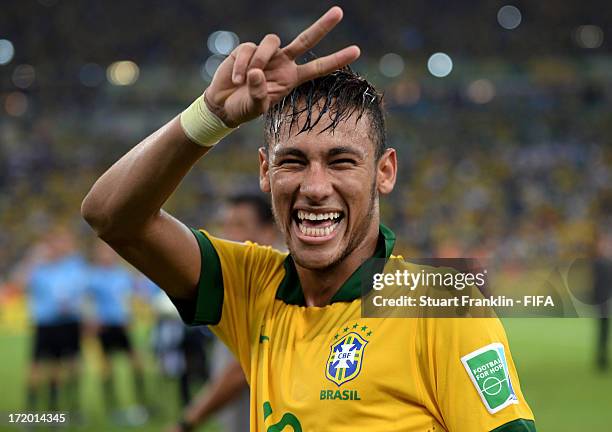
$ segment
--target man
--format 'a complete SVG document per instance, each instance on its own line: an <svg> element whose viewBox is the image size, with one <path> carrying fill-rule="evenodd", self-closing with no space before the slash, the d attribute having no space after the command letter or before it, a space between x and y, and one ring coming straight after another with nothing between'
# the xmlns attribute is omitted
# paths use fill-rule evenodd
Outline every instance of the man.
<svg viewBox="0 0 612 432"><path fill-rule="evenodd" d="M213 348L213 380L190 405L185 411L182 419L177 426L168 430L174 432L185 432L193 429L196 425L204 422L218 412L217 420L221 423L222 429L227 432L242 432L249 429L249 408L248 385L239 363L221 342L217 340ZM223 236L229 240L236 241L252 241L262 245L279 245L278 232L274 223L274 218L268 201L261 194L240 194L230 198L221 215Z"/></svg>
<svg viewBox="0 0 612 432"><path fill-rule="evenodd" d="M379 195L390 193L396 180L396 152L386 148L380 95L367 81L342 68L358 58L360 51L355 45L298 66L294 60L314 47L342 18L342 10L335 6L283 49L276 35L268 35L258 44L241 44L219 67L205 93L190 108L134 148L99 179L83 202L82 214L102 238L167 291L186 321L208 324L238 358L251 387L251 430L388 431L534 431L533 416L522 395L503 329L497 320L451 319L367 319L361 317L360 280L362 263L370 257L390 260L395 238L390 229L379 223ZM290 255L250 243L241 244L215 238L204 231L190 230L159 209L193 164L232 128L266 113L266 147L259 150L261 190L270 193L275 219L286 240ZM493 364L506 376L495 383L513 396L498 405L472 383L473 376L460 359L474 356L480 362L482 352L497 357ZM485 392L499 391L487 386Z"/></svg>
<svg viewBox="0 0 612 432"><path fill-rule="evenodd" d="M612 298L612 233L603 229L599 234L595 241L595 256L593 262L592 277L594 301L600 315L598 326L598 330L596 360L597 368L604 372L608 367L609 325L609 316L610 298Z"/></svg>
<svg viewBox="0 0 612 432"><path fill-rule="evenodd" d="M128 327L131 315L129 303L135 293L135 279L125 267L119 263L117 255L108 245L100 241L95 244L92 264L89 271L88 289L95 311L95 320L94 327L102 348L102 378L105 403L107 411L119 416L116 389L114 383L112 365L112 356L116 354L128 354L135 383L134 388L139 406L131 411L138 411L142 413L141 417L146 417L144 410L146 399L142 363L138 354L133 347L128 332Z"/></svg>
<svg viewBox="0 0 612 432"><path fill-rule="evenodd" d="M142 285L149 293L150 302L155 314L155 321L150 338L159 369L161 381L158 382L158 389L167 388L167 385L178 385L178 395L181 409L187 407L192 399L193 389L198 388L209 380L210 376L209 357L209 346L213 337L209 329L205 326L186 326L172 302L160 288L148 279L142 277ZM175 416L175 409L169 409L168 401L164 400L160 407Z"/></svg>
<svg viewBox="0 0 612 432"><path fill-rule="evenodd" d="M261 194L249 193L242 193L230 197L227 204L220 215L223 237L229 240L240 242L250 241L263 245L269 245L278 248L284 248L277 229L274 222L274 218L269 201Z"/></svg>
<svg viewBox="0 0 612 432"><path fill-rule="evenodd" d="M28 378L27 401L28 409L35 411L40 400L43 383L47 382L49 393L49 410L60 410L60 397L63 393L64 409L69 409L74 417L78 402L78 390L81 318L87 271L86 262L77 251L74 236L66 226L57 225L46 233L41 243L33 247L30 255L20 266L17 271L17 277L28 292L28 300L31 317L34 323L33 351Z"/></svg>

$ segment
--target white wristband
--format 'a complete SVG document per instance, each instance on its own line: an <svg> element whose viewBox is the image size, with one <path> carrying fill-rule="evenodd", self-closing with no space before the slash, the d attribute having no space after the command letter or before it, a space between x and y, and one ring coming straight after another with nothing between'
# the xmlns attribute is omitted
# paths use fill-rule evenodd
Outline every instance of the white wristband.
<svg viewBox="0 0 612 432"><path fill-rule="evenodd" d="M224 137L233 131L236 128L230 128L225 125L222 120L209 110L204 99L204 94L199 97L184 111L180 114L180 122L184 132L192 141L199 145L206 147L212 147Z"/></svg>

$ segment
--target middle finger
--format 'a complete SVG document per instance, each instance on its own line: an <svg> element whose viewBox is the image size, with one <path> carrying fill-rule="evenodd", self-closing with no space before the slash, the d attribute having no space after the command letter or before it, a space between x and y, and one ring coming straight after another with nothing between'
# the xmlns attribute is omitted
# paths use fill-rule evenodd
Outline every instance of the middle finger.
<svg viewBox="0 0 612 432"><path fill-rule="evenodd" d="M264 69L270 60L277 51L280 46L280 39L277 35L273 34L269 34L264 37L254 53L248 66L248 70L253 69Z"/></svg>

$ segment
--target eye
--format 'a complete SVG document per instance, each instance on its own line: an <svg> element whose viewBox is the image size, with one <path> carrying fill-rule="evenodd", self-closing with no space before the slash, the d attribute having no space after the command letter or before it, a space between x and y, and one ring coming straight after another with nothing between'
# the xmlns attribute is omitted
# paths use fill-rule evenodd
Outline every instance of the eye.
<svg viewBox="0 0 612 432"><path fill-rule="evenodd" d="M343 158L339 159L336 159L330 162L330 166L331 165L337 168L349 168L355 165L357 165L356 164L355 160L348 158Z"/></svg>
<svg viewBox="0 0 612 432"><path fill-rule="evenodd" d="M280 166L295 165L305 165L305 163L303 160L295 158L287 158L289 159L284 159L278 162L279 167Z"/></svg>

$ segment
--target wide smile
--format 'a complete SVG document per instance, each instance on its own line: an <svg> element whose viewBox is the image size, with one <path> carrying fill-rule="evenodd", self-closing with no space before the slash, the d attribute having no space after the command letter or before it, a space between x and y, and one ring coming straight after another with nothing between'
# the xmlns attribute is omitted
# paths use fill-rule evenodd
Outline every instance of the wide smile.
<svg viewBox="0 0 612 432"><path fill-rule="evenodd" d="M292 214L292 225L297 237L302 241L308 243L319 244L330 240L335 237L339 227L344 219L344 213L340 210L315 210L295 209Z"/></svg>

